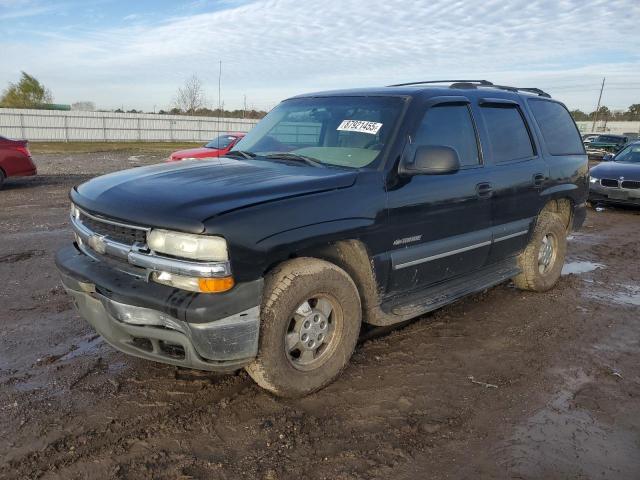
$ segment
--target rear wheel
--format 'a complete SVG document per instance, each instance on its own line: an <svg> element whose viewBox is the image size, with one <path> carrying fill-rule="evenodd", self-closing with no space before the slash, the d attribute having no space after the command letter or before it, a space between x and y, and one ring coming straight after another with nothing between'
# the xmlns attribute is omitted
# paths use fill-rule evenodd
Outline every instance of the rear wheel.
<svg viewBox="0 0 640 480"><path fill-rule="evenodd" d="M262 387L280 396L295 397L306 395L322 388L335 379L346 365L354 350L358 337L361 321L361 306L357 288L348 274L338 267L326 261L310 258L300 258L286 262L271 273L266 280L264 299L261 312L261 325L259 351L256 360L246 368L251 377Z"/></svg>
<svg viewBox="0 0 640 480"><path fill-rule="evenodd" d="M542 212L538 218L534 232L528 245L518 258L518 263L522 273L513 279L516 286L521 289L541 292L546 291L553 287L560 277L566 253L566 226L557 214L550 212Z"/></svg>

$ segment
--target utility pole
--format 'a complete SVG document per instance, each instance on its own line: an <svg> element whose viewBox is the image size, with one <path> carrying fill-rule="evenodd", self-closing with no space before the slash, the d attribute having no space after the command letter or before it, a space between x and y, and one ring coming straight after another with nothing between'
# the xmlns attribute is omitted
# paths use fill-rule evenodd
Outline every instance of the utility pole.
<svg viewBox="0 0 640 480"><path fill-rule="evenodd" d="M220 138L220 118L222 114L221 103L221 87L222 65L222 60L220 60L219 63L219 70L218 93L218 107L219 113L217 117L217 123L216 127L218 140L218 150L220 146L219 144Z"/></svg>
<svg viewBox="0 0 640 480"><path fill-rule="evenodd" d="M219 66L219 73L218 92L218 103L219 109L221 106L221 86L222 66L222 62L220 59ZM221 111L220 109L220 113L222 113Z"/></svg>
<svg viewBox="0 0 640 480"><path fill-rule="evenodd" d="M594 117L594 119L592 127L592 132L595 132L597 119L598 119L598 115L601 101L604 87L606 78L603 78L603 79L599 96Z"/></svg>

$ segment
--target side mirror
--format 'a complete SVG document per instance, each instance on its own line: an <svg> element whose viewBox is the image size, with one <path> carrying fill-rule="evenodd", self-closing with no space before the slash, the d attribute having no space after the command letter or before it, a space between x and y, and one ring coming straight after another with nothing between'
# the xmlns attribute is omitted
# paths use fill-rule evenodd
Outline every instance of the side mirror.
<svg viewBox="0 0 640 480"><path fill-rule="evenodd" d="M610 153L608 153L603 156L602 161L609 162L607 161L612 161L614 157L614 154Z"/></svg>
<svg viewBox="0 0 640 480"><path fill-rule="evenodd" d="M451 174L457 172L460 168L460 163L457 151L453 148L446 146L420 146L416 148L413 158L410 161L405 159L400 163L399 170L399 174L407 176L418 175L422 174L429 175L434 175Z"/></svg>

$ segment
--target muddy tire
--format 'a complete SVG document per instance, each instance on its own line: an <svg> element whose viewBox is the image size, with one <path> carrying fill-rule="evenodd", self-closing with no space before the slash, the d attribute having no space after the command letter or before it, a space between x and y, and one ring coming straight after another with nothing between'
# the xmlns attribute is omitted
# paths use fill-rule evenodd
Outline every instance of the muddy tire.
<svg viewBox="0 0 640 480"><path fill-rule="evenodd" d="M283 263L266 277L262 306L258 357L245 369L257 384L281 397L300 397L321 389L334 380L346 366L355 348L361 325L361 305L357 287L345 271L331 263L313 258L299 258Z"/></svg>
<svg viewBox="0 0 640 480"><path fill-rule="evenodd" d="M525 250L518 256L518 264L522 272L512 280L519 289L541 292L551 289L557 282L560 277L566 254L566 237L567 233L566 226L562 221L559 216L551 212L543 212L539 216L531 239Z"/></svg>

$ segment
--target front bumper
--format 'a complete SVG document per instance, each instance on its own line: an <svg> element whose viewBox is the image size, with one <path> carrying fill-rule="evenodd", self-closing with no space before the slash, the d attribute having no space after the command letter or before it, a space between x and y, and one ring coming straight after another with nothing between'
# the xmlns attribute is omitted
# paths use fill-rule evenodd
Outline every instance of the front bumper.
<svg viewBox="0 0 640 480"><path fill-rule="evenodd" d="M640 189L633 189L618 187L605 187L597 183L590 184L589 197L589 201L593 203L605 203L640 206Z"/></svg>
<svg viewBox="0 0 640 480"><path fill-rule="evenodd" d="M146 359L189 368L223 372L236 370L250 363L257 354L262 280L253 284L241 284L224 294L197 294L150 283L112 268L85 255L71 246L58 251L56 261L65 289L73 297L79 312L109 344L126 353Z"/></svg>

